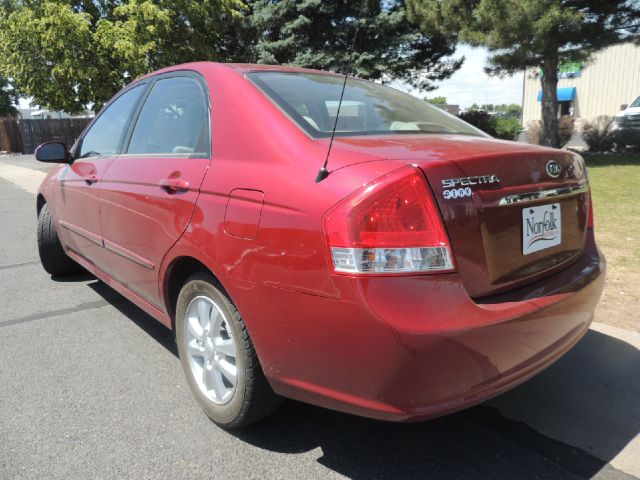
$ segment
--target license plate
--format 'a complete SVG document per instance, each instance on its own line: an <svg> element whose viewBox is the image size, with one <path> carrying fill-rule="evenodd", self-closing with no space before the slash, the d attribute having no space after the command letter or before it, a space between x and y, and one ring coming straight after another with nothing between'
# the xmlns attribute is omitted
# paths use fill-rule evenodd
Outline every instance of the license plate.
<svg viewBox="0 0 640 480"><path fill-rule="evenodd" d="M561 207L559 203L554 204L525 208L522 212L523 238L523 255L527 255L542 250L556 246L561 244L562 228Z"/></svg>

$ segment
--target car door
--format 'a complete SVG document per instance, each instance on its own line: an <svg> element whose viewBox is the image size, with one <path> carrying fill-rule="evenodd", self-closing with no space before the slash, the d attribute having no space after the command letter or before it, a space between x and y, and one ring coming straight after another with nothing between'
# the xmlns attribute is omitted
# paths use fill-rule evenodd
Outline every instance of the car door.
<svg viewBox="0 0 640 480"><path fill-rule="evenodd" d="M199 193L199 189L211 158L209 91L202 79L196 73L181 72L155 77L137 115L137 119L126 140L125 154L114 157L102 179L101 219L105 248L109 255L110 270L113 277L132 291L156 306L161 307L158 284L158 269L164 256L185 230L191 218Z"/></svg>
<svg viewBox="0 0 640 480"><path fill-rule="evenodd" d="M143 84L139 84L124 91L112 100L100 113L81 138L73 151L74 161L62 173L59 195L61 201L56 212L59 233L64 244L71 250L103 270L107 271L107 266L100 225L100 202L102 178L114 156L120 149L129 123L146 88Z"/></svg>

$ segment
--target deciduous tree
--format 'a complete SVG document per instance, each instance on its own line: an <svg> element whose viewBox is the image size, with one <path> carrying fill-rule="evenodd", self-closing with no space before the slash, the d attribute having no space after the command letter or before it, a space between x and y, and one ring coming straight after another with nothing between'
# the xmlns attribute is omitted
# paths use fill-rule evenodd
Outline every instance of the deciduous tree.
<svg viewBox="0 0 640 480"><path fill-rule="evenodd" d="M0 118L5 117L12 117L17 115L18 111L16 107L17 101L17 96L15 91L9 83L7 79L0 77Z"/></svg>
<svg viewBox="0 0 640 480"><path fill-rule="evenodd" d="M436 96L438 97L428 98L424 97L426 98L424 100L429 103L435 105L446 105L447 103L447 98L443 96Z"/></svg>
<svg viewBox="0 0 640 480"><path fill-rule="evenodd" d="M223 60L227 58L218 41L234 18L243 14L246 8L240 0L199 1L195 0L127 0L123 2L107 0L100 1L68 0L5 0L0 3L0 72L13 80L22 94L33 98L34 103L56 110L81 111L90 103L97 109L132 78L157 68L177 63L202 59Z"/></svg>
<svg viewBox="0 0 640 480"><path fill-rule="evenodd" d="M399 79L419 88L430 89L433 81L448 77L460 66L461 60L448 58L455 50L455 35L438 30L424 33L417 24L408 20L404 0L365 0L362 17L358 23L360 3L343 0L100 0L0 0L0 73L12 79L23 94L32 97L34 102L54 110L79 111L92 104L97 109L124 85L139 75L172 64L201 60L271 63L349 72L363 78L385 81ZM360 28L352 64L348 66L356 23Z"/></svg>

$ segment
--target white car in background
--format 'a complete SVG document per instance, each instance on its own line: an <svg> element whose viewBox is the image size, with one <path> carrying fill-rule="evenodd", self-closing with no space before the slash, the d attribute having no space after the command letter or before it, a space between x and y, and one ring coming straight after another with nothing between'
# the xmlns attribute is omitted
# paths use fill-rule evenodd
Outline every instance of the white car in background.
<svg viewBox="0 0 640 480"><path fill-rule="evenodd" d="M616 143L620 146L628 146L626 145L640 146L640 95L629 105L623 105L620 112L616 115L615 120Z"/></svg>

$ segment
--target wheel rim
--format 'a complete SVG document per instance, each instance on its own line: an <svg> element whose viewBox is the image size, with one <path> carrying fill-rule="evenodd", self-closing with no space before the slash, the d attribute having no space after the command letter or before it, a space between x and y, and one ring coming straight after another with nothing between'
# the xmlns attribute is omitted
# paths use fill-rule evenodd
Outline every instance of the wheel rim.
<svg viewBox="0 0 640 480"><path fill-rule="evenodd" d="M186 322L185 334L186 350L191 373L199 388L206 397L217 404L227 404L234 395L238 383L237 350L233 332L225 315L215 302L206 296L199 296L190 301L184 321Z"/></svg>

